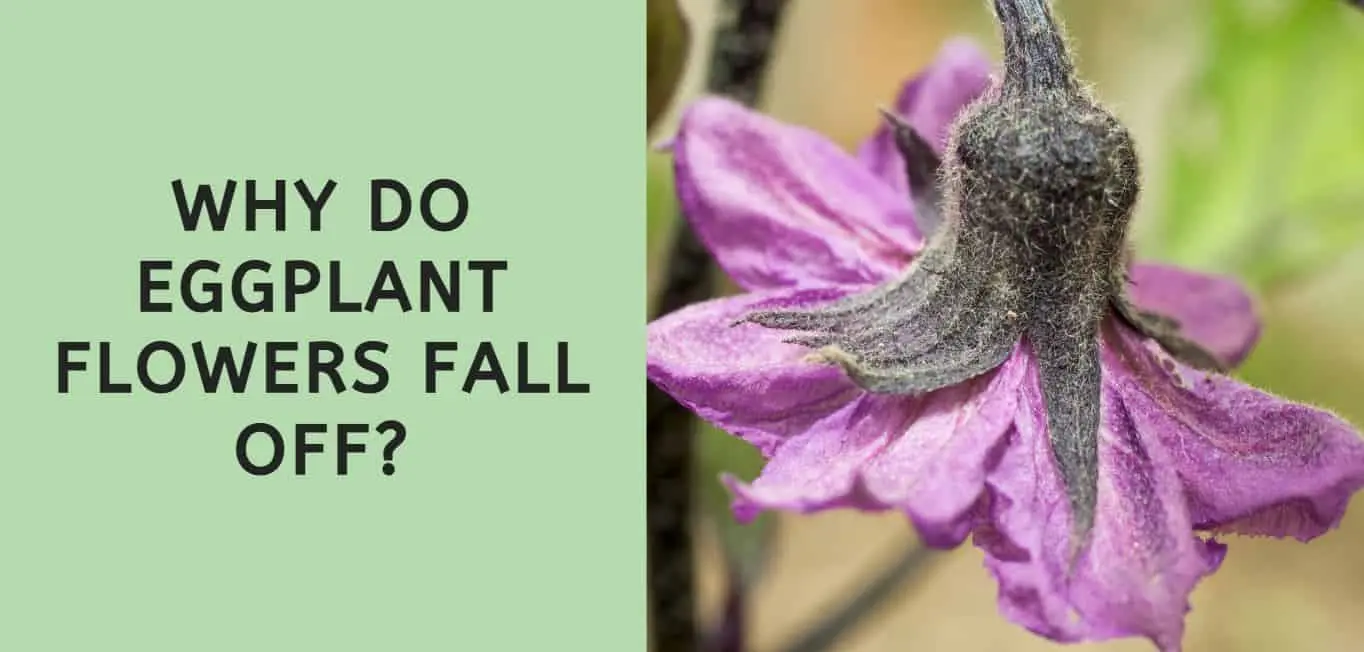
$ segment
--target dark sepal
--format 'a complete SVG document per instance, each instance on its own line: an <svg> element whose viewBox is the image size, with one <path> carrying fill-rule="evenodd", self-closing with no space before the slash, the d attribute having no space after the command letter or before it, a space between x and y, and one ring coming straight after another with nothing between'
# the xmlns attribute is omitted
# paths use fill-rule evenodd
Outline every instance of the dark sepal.
<svg viewBox="0 0 1364 652"><path fill-rule="evenodd" d="M913 126L887 109L881 107L880 112L892 132L897 149L904 160L917 222L926 240L935 233L942 220L941 195L938 179L941 159L931 145Z"/></svg>
<svg viewBox="0 0 1364 652"><path fill-rule="evenodd" d="M1038 365L1040 384L1046 411L1047 431L1055 462L1067 495L1072 517L1071 561L1087 540L1094 524L1097 505L1099 456L1098 451L1098 436L1101 424L1102 375L1097 334L1075 329L1059 321L1051 327L1029 329L1029 341Z"/></svg>
<svg viewBox="0 0 1364 652"><path fill-rule="evenodd" d="M1195 342L1182 336L1178 321L1170 317L1141 309L1131 302L1127 297L1120 294L1112 302L1116 312L1122 320L1142 334L1155 340L1172 356L1182 362L1200 370L1221 373L1229 372L1229 365Z"/></svg>
<svg viewBox="0 0 1364 652"><path fill-rule="evenodd" d="M983 248L962 246L955 232L949 229L917 258L903 277L870 291L812 309L756 312L743 320L771 328L798 332L788 341L812 348L812 360L840 365L854 382L869 392L885 394L920 394L961 383L996 368L1011 354L1021 337L1022 321L1015 291L1006 277L1011 270L991 264L992 251Z"/></svg>

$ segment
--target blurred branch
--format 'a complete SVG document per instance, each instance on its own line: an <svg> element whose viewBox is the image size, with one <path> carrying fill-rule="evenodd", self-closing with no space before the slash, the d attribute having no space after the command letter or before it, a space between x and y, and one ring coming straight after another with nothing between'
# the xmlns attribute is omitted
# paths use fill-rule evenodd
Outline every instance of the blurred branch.
<svg viewBox="0 0 1364 652"><path fill-rule="evenodd" d="M836 644L875 614L912 579L916 577L939 552L917 542L902 554L890 565L865 582L865 587L824 620L811 628L793 642L777 648L786 652L823 652L833 649Z"/></svg>
<svg viewBox="0 0 1364 652"><path fill-rule="evenodd" d="M721 613L720 624L710 636L707 649L713 652L745 652L747 637L747 624L745 616L746 607L747 585L743 578L743 573L740 569L729 567L727 571L727 587Z"/></svg>
<svg viewBox="0 0 1364 652"><path fill-rule="evenodd" d="M725 95L750 106L756 105L762 86L763 78L767 70L783 11L787 4L785 0L721 0L707 81L707 91L713 94Z"/></svg>
<svg viewBox="0 0 1364 652"><path fill-rule="evenodd" d="M692 474L695 419L691 413L651 384L648 391L647 484L649 583L654 644L657 652L696 652L698 640L695 604L694 542L690 527L693 501ZM724 0L716 31L707 83L708 92L728 95L751 106L756 101L770 57L770 49L785 4L784 0ZM708 253L685 219L677 219L656 318L712 295L714 290ZM739 650L743 648L743 600L741 595L727 612L722 629L740 632Z"/></svg>

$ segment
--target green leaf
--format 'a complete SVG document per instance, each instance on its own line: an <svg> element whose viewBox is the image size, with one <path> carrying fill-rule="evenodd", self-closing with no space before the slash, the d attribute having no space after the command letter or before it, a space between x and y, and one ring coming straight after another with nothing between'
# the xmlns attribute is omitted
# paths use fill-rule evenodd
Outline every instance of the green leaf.
<svg viewBox="0 0 1364 652"><path fill-rule="evenodd" d="M648 0L647 11L647 125L650 130L667 109L682 77L690 48L691 37L690 28L678 5L676 0Z"/></svg>
<svg viewBox="0 0 1364 652"><path fill-rule="evenodd" d="M1237 274L1260 286L1325 267L1364 237L1364 203L1360 202L1364 169L1364 67L1364 16L1344 3L1307 0L1215 0L1188 4L1192 10L1200 10L1206 49L1202 72L1176 109L1166 201L1154 237L1155 256L1194 267Z"/></svg>

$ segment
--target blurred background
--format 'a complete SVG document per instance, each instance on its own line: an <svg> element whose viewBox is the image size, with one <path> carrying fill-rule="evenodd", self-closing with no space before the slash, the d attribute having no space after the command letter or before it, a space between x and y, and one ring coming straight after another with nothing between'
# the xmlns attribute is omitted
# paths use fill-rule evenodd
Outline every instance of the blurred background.
<svg viewBox="0 0 1364 652"><path fill-rule="evenodd" d="M1146 185L1133 233L1141 256L1237 275L1255 288L1266 328L1260 346L1237 375L1273 392L1333 410L1364 426L1364 76L1364 14L1337 0L1058 0L1057 9L1073 38L1081 72L1134 133L1143 161ZM984 0L791 0L759 107L785 121L810 126L850 149L876 126L878 105L889 105L902 82L929 62L947 36L971 34L990 52L999 50ZM747 529L733 525L715 475L726 470L751 479L761 464L752 451L724 434L702 429L697 489L704 495L697 518L703 623L719 609L723 582L722 543L763 554L762 574L751 596L750 649L772 651L838 604L915 541L903 517L840 512L814 517L769 519ZM1364 501L1357 500L1341 529L1307 546L1293 541L1233 538L1226 564L1194 592L1185 648L1194 652L1364 650ZM922 650L1054 650L1060 647L1005 621L995 610L996 585L981 565L981 553L969 545L935 556L868 620L833 647L851 652ZM691 59L678 95L652 134L657 141L671 133L679 110L702 84L715 3L711 0L679 0L692 28ZM668 156L650 153L650 285L657 283L675 213ZM1078 650L1151 651L1144 639L1070 646Z"/></svg>

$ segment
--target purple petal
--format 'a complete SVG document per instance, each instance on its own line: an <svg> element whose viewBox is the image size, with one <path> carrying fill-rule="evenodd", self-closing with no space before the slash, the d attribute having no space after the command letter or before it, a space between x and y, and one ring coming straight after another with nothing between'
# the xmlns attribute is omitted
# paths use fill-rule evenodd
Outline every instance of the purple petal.
<svg viewBox="0 0 1364 652"><path fill-rule="evenodd" d="M977 526L975 542L987 552L986 565L1000 582L1000 610L1010 619L1054 640L1069 642L1132 636L1146 636L1165 652L1179 651L1190 592L1199 579L1217 569L1225 550L1222 545L1196 538L1184 500L1182 484L1164 447L1139 430L1123 400L1124 373L1113 370L1111 356L1105 355L1097 518L1087 545L1071 567L1071 522L1065 492L1055 466L1047 433L1044 404L1034 370L1024 384L1012 440L988 480L991 492L988 521Z"/></svg>
<svg viewBox="0 0 1364 652"><path fill-rule="evenodd" d="M1260 334L1260 324L1254 302L1239 283L1232 279L1168 266L1152 264L1135 264L1131 271L1130 295L1134 303L1146 310L1166 315L1178 320L1183 334L1234 367L1241 363L1256 343Z"/></svg>
<svg viewBox="0 0 1364 652"><path fill-rule="evenodd" d="M959 113L988 90L993 63L973 41L958 37L945 43L931 65L903 87L892 110L915 128L942 155L951 123ZM892 131L883 123L858 150L858 156L868 168L902 194L909 193L904 161L896 148Z"/></svg>
<svg viewBox="0 0 1364 652"><path fill-rule="evenodd" d="M1133 370L1133 381L1125 398L1142 430L1152 432L1169 452L1170 461L1183 481L1196 527L1221 532L1295 538L1306 541L1322 535L1340 523L1352 495L1364 485L1364 440L1348 423L1326 411L1287 401L1223 376L1201 373L1176 362L1157 347L1125 329L1116 335L1127 366Z"/></svg>
<svg viewBox="0 0 1364 652"><path fill-rule="evenodd" d="M687 307L652 322L648 328L647 376L661 389L714 425L743 438L767 454L786 438L795 437L862 395L838 368L805 361L811 350L782 341L793 334L748 323L732 325L753 310L809 306L847 296L854 288L773 291L712 300Z"/></svg>
<svg viewBox="0 0 1364 652"><path fill-rule="evenodd" d="M1000 440L1012 423L1022 371L1028 364L1013 357L996 370L968 382L919 397L865 395L779 445L760 477L750 486L730 482L736 497L735 514L745 521L764 509L807 512L846 507L868 510L902 509L910 516L922 537L933 546L950 547L959 544L969 531L972 510L982 494L986 472Z"/></svg>
<svg viewBox="0 0 1364 652"><path fill-rule="evenodd" d="M684 213L723 269L741 288L756 290L803 286L858 285L884 280L899 272L923 244L914 223L909 197L895 192L864 168L857 160L812 130L784 124L725 99L709 98L692 103L683 117L674 145L677 193Z"/></svg>

